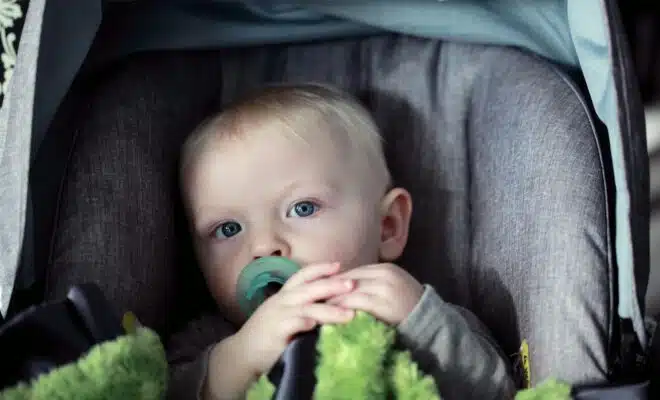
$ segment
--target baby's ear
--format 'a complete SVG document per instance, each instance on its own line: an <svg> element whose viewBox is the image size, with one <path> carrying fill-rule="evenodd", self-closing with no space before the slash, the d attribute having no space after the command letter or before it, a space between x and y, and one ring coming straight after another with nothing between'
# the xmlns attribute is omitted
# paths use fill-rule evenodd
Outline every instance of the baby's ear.
<svg viewBox="0 0 660 400"><path fill-rule="evenodd" d="M390 262L394 261L400 257L404 250L408 240L409 228L412 211L412 201L410 193L402 188L393 188L383 198L381 204L381 230L380 259L386 262Z"/></svg>

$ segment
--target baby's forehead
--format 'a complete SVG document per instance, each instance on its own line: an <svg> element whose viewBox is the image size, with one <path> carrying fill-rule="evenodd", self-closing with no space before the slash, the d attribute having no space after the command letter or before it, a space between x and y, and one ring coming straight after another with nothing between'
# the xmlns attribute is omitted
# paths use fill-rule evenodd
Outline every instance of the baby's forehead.
<svg viewBox="0 0 660 400"><path fill-rule="evenodd" d="M342 136L325 127L317 126L305 131L294 131L281 124L272 123L255 126L243 126L243 133L235 134L219 131L206 143L198 157L196 170L200 173L212 166L221 175L234 174L239 165L257 173L255 178L274 173L319 176L332 176L341 181L360 179L366 181L370 172L364 170L371 164L366 161L364 150L338 139Z"/></svg>
<svg viewBox="0 0 660 400"><path fill-rule="evenodd" d="M187 187L201 200L216 196L219 204L241 204L241 196L257 197L266 203L270 198L278 199L306 191L321 193L341 192L354 189L368 184L368 172L350 160L346 155L316 141L270 133L248 137L234 138L217 137L206 148L188 177Z"/></svg>
<svg viewBox="0 0 660 400"><path fill-rule="evenodd" d="M252 152L263 151L264 145L274 141L288 146L288 150L293 149L303 152L309 152L319 155L305 162L323 161L330 168L341 168L349 165L356 170L379 169L385 170L379 132L366 113L347 107L310 103L302 106L291 104L280 105L267 103L243 103L227 109L212 119L201 133L204 138L188 158L196 164L210 154L209 161L222 162L223 158L217 154L229 152L248 155ZM376 175L387 174L380 171Z"/></svg>
<svg viewBox="0 0 660 400"><path fill-rule="evenodd" d="M276 143L280 149L285 148L292 151L310 152L319 152L324 155L332 155L331 159L339 163L345 162L347 157L354 155L364 155L364 151L351 136L360 133L336 129L332 125L320 120L314 121L297 121L296 125L289 121L280 119L275 116L264 118L260 116L260 118L246 119L228 126L218 126L210 134L203 148L209 151L218 153L227 152L238 152L247 153L259 151L265 146Z"/></svg>

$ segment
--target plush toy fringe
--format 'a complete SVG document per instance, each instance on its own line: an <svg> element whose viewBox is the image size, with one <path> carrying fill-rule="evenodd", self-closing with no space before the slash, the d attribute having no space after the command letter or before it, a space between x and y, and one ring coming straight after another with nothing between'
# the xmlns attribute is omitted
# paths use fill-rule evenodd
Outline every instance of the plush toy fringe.
<svg viewBox="0 0 660 400"><path fill-rule="evenodd" d="M61 399L98 400L132 399L155 400L164 398L166 391L168 368L164 349L158 335L147 328L138 328L134 334L127 334L115 340L102 343L95 346L83 357L78 361L58 368L28 383L21 383L0 393L0 400L57 400Z"/></svg>
<svg viewBox="0 0 660 400"><path fill-rule="evenodd" d="M514 400L572 400L572 390L571 386L562 382L553 379L549 379L535 387L519 391Z"/></svg>
<svg viewBox="0 0 660 400"><path fill-rule="evenodd" d="M317 382L314 395L314 400L361 400L384 399L409 400L441 400L433 378L422 373L407 351L394 351L395 330L380 322L367 313L358 312L352 321L344 325L327 325L322 327L317 345L319 360L316 370ZM131 333L114 340L96 345L78 361L58 368L28 383L20 383L13 387L0 392L0 400L57 400L61 399L98 400L132 399L155 400L164 398L167 386L168 368L164 348L157 334L148 328L138 327ZM571 386L554 380L549 380L536 387L520 391L515 400L571 400ZM247 400L271 400L276 389L264 374L247 392Z"/></svg>

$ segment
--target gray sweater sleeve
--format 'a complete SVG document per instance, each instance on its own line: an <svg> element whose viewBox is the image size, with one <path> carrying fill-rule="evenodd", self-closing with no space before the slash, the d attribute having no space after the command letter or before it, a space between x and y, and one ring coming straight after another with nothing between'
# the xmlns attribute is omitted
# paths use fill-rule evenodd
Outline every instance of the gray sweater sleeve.
<svg viewBox="0 0 660 400"><path fill-rule="evenodd" d="M425 289L420 300L411 313L397 328L402 344L409 349L420 368L434 377L443 398L448 400L459 399L512 399L515 393L515 389L508 361L488 333L484 325L471 313L467 310L443 301L431 286L425 284Z"/></svg>

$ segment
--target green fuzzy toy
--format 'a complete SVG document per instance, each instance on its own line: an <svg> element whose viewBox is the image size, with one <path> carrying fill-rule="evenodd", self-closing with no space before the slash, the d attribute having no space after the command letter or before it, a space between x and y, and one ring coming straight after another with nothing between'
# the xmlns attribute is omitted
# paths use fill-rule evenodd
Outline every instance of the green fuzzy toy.
<svg viewBox="0 0 660 400"><path fill-rule="evenodd" d="M394 349L396 331L367 314L359 312L352 321L344 325L327 325L322 327L317 344L319 360L316 370L317 383L314 395L314 400L370 400L385 399L408 400L440 400L441 396L432 377L426 375L420 371L408 352ZM168 370L164 348L157 334L148 328L140 327L135 329L126 329L129 333L114 340L98 344L76 362L62 366L28 383L22 383L0 392L0 400L57 400L62 399L97 400L126 399L155 400L165 398ZM549 381L537 387L519 392L515 400L571 400L570 387L555 381ZM247 394L247 400L267 400L273 397L275 389L264 374L251 388Z"/></svg>
<svg viewBox="0 0 660 400"><path fill-rule="evenodd" d="M353 320L344 325L325 325L321 327L317 347L319 359L315 370L317 381L314 393L314 400L362 400L394 399L399 400L441 400L441 388L437 388L433 377L422 373L408 352L394 349L396 330L364 312L358 312ZM535 388L519 391L515 400L571 400L570 386L551 380L544 383ZM271 400L275 392L275 387L264 374L247 392L247 400Z"/></svg>
<svg viewBox="0 0 660 400"><path fill-rule="evenodd" d="M97 400L135 399L146 400L155 400L164 398L166 391L168 368L164 349L158 335L149 329L140 327L133 333L122 336L115 340L97 344L83 357L74 363L67 364L37 378L29 383L21 383L0 393L0 400L56 400L60 399Z"/></svg>

